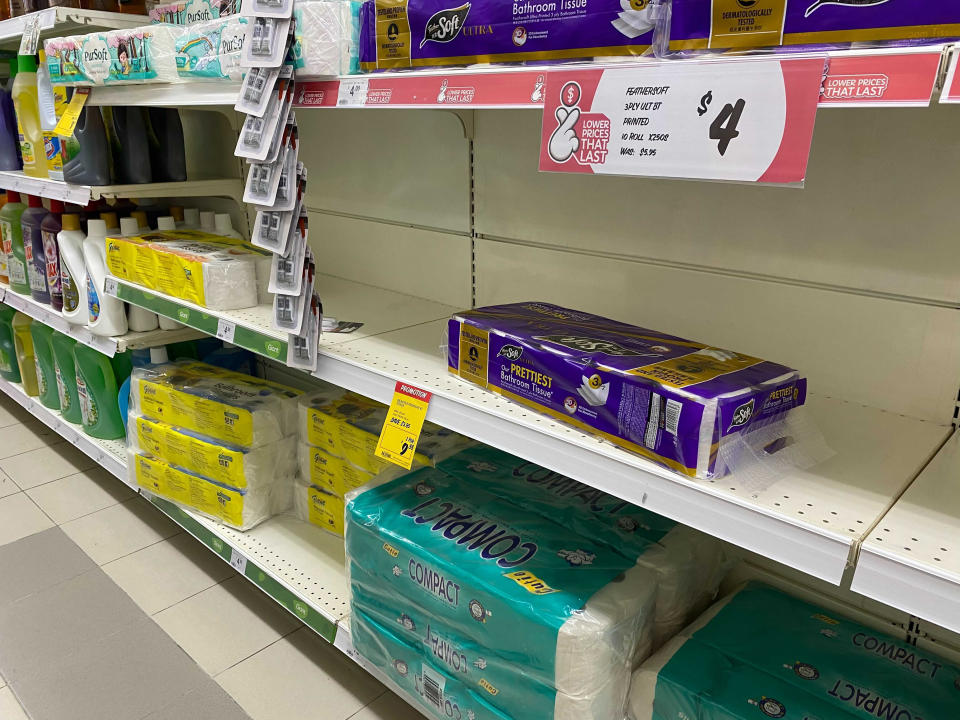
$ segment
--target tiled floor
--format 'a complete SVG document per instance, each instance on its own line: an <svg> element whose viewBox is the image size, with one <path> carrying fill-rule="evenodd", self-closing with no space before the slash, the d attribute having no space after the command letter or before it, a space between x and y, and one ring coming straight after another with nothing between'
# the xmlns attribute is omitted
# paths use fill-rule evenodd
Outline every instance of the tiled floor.
<svg viewBox="0 0 960 720"><path fill-rule="evenodd" d="M423 717L260 592L153 507L30 416L5 395L0 397L0 720L415 720Z"/></svg>

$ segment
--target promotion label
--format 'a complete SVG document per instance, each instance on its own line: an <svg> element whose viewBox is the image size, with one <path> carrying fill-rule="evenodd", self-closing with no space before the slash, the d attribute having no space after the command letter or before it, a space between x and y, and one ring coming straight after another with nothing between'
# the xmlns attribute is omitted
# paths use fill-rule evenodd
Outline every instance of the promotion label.
<svg viewBox="0 0 960 720"><path fill-rule="evenodd" d="M960 51L955 50L950 57L947 73L943 89L940 98L940 103L953 104L960 103L960 75L957 71L960 60Z"/></svg>
<svg viewBox="0 0 960 720"><path fill-rule="evenodd" d="M411 468L418 441L427 412L432 393L402 382L397 381L394 394L374 455L407 469Z"/></svg>
<svg viewBox="0 0 960 720"><path fill-rule="evenodd" d="M548 72L540 154L540 171L545 171L778 183L800 183L805 177L818 103L825 71L825 58L652 63L646 66L581 70L559 70Z"/></svg>

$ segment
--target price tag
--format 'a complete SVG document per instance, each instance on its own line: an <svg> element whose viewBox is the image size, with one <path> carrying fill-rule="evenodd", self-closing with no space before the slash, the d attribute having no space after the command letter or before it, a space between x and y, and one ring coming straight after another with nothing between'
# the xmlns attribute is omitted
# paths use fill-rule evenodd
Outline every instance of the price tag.
<svg viewBox="0 0 960 720"><path fill-rule="evenodd" d="M960 103L960 73L957 72L960 61L960 52L955 50L951 55L945 80L943 90L940 97L940 103Z"/></svg>
<svg viewBox="0 0 960 720"><path fill-rule="evenodd" d="M216 337L224 341L224 342L233 343L236 327L235 323L222 319L218 319L218 324L216 333Z"/></svg>
<svg viewBox="0 0 960 720"><path fill-rule="evenodd" d="M337 102L337 106L341 107L360 106L365 105L368 91L368 78L356 78L358 79L341 80L339 85Z"/></svg>
<svg viewBox="0 0 960 720"><path fill-rule="evenodd" d="M19 52L20 55L36 55L39 38L40 28L40 18L37 12L26 17L23 30Z"/></svg>
<svg viewBox="0 0 960 720"><path fill-rule="evenodd" d="M90 92L90 88L81 87L75 89L73 96L64 111L53 131L58 135L68 137L72 136L80 115L88 97Z"/></svg>
<svg viewBox="0 0 960 720"><path fill-rule="evenodd" d="M242 575L245 575L247 561L246 557L235 549L231 548L230 564L236 571Z"/></svg>
<svg viewBox="0 0 960 720"><path fill-rule="evenodd" d="M765 59L761 60L665 62L629 67L548 72L541 142L540 171L706 179L751 182L796 183L804 180L825 67L824 58Z"/></svg>
<svg viewBox="0 0 960 720"><path fill-rule="evenodd" d="M407 469L411 468L417 445L432 394L402 382L397 382L393 398L375 451L375 455Z"/></svg>
<svg viewBox="0 0 960 720"><path fill-rule="evenodd" d="M104 290L106 294L112 296L116 297L118 290L118 284L116 278L111 276L106 276L104 280Z"/></svg>

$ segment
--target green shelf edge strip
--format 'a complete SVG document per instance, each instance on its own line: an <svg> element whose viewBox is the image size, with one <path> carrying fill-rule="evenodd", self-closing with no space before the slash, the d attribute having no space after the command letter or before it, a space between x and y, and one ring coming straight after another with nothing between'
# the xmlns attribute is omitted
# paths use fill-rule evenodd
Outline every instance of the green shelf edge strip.
<svg viewBox="0 0 960 720"><path fill-rule="evenodd" d="M314 609L261 569L247 557L244 576L261 590L297 617L327 641L333 644L337 631L337 625ZM169 517L226 561L230 563L232 547L220 538L215 535L176 505L166 500L149 494L150 501Z"/></svg>
<svg viewBox="0 0 960 720"><path fill-rule="evenodd" d="M170 299L120 283L117 283L117 297L127 302L152 311L215 337L218 327L219 317L183 306ZM287 342L271 337L237 324L235 330L233 344L269 358L285 362L287 354Z"/></svg>

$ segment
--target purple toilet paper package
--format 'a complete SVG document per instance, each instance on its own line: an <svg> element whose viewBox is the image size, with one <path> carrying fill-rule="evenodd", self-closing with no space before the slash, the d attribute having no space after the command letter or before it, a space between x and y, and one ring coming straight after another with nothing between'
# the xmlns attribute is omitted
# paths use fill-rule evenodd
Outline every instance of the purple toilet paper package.
<svg viewBox="0 0 960 720"><path fill-rule="evenodd" d="M744 49L780 46L829 45L960 37L960 3L955 0L670 0L669 48L672 52L713 49Z"/></svg>
<svg viewBox="0 0 960 720"><path fill-rule="evenodd" d="M804 434L784 431L791 411L806 403L806 380L798 372L782 365L547 303L527 302L479 308L455 314L449 321L447 347L448 369L459 377L605 439L685 475L698 478L720 476L737 469L740 457L772 456ZM749 454L740 450L757 440L761 443Z"/></svg>
<svg viewBox="0 0 960 720"><path fill-rule="evenodd" d="M578 59L604 56L643 55L652 46L658 6L654 0L366 0L361 9L361 69L374 70L503 62L539 61L555 59Z"/></svg>

